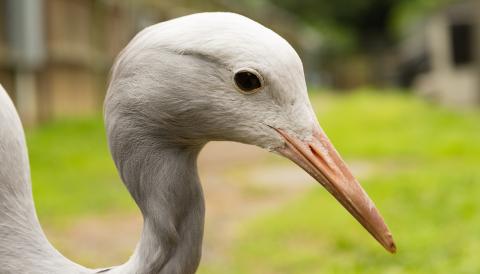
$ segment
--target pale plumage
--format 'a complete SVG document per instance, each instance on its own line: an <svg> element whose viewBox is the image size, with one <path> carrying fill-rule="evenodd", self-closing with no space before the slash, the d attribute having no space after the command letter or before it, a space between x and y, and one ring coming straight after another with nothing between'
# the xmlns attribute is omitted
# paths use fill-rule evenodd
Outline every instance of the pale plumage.
<svg viewBox="0 0 480 274"><path fill-rule="evenodd" d="M301 60L291 46L274 32L242 16L229 13L202 13L179 18L149 27L138 34L120 54L113 69L105 105L105 121L111 154L122 179L144 216L144 226L141 238L130 260L124 264L108 269L103 273L174 274L191 274L196 271L201 255L204 215L204 202L196 166L197 155L206 142L213 140L228 140L256 145L281 154L293 160L325 186L367 229L387 249L394 252L394 245L387 228L374 206L345 166L319 127L308 99ZM89 270L66 259L49 244L39 225L32 200L28 159L22 128L16 112L4 90L0 90L0 274L19 273L96 273L101 270ZM245 86L255 85L259 88L246 91L234 76L241 72L246 73Z"/></svg>

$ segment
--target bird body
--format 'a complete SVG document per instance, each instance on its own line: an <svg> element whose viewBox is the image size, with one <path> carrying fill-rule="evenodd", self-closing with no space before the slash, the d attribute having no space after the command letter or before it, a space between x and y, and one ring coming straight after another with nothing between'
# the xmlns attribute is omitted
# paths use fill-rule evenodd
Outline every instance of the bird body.
<svg viewBox="0 0 480 274"><path fill-rule="evenodd" d="M171 20L147 28L139 33L119 55L113 68L104 107L104 116L110 152L123 182L143 214L144 224L140 240L132 256L125 264L106 269L90 270L70 261L53 248L44 235L35 212L32 196L27 150L21 124L14 107L4 90L0 90L0 274L20 273L82 273L191 274L195 272L200 262L204 219L204 201L196 164L198 154L208 141L227 140L256 145L287 157L305 169L342 203L381 244L391 251L395 248L388 229L370 200L353 177L319 126L308 99L301 60L289 44L274 32L243 16L230 13L200 13Z"/></svg>

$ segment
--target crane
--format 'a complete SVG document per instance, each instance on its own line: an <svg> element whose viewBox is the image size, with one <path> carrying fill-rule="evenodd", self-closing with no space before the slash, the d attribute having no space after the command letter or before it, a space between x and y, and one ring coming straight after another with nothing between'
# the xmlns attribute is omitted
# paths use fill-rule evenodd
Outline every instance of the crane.
<svg viewBox="0 0 480 274"><path fill-rule="evenodd" d="M378 242L392 253L396 249L392 236L378 211L339 155L320 126L309 101L301 60L289 43L271 30L241 15L218 12L193 14L150 26L138 33L119 55L113 67L104 106L104 119L110 152L121 178L143 215L144 223L140 239L130 259L121 265L103 269L88 269L73 262L63 256L50 244L40 226L33 201L27 147L21 123L16 111L6 92L0 87L0 273L5 274L135 273L140 274L194 274L200 261L204 221L204 200L196 166L197 156L208 141L225 140L255 145L288 158L305 170L331 193L366 229Z"/></svg>

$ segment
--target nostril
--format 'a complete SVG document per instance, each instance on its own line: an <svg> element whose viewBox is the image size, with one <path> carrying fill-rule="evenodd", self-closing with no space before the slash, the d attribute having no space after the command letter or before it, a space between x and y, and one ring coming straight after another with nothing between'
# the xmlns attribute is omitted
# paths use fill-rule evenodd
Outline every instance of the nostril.
<svg viewBox="0 0 480 274"><path fill-rule="evenodd" d="M318 156L317 152L316 152L311 144L309 144L309 147L313 155L314 154L316 156Z"/></svg>
<svg viewBox="0 0 480 274"><path fill-rule="evenodd" d="M315 157L321 164L324 168L334 173L334 171L330 166L323 156L319 152L315 147L313 144L309 144L309 148L312 153Z"/></svg>

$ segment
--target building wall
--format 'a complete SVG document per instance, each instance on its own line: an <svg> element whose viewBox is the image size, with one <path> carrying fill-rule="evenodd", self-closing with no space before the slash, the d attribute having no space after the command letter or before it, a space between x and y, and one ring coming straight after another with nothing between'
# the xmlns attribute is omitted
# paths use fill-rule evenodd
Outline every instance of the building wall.
<svg viewBox="0 0 480 274"><path fill-rule="evenodd" d="M45 8L46 16L46 40L48 52L48 59L46 65L38 75L42 83L39 87L39 91L42 95L39 100L45 101L40 113L42 119L47 119L53 117L58 117L90 114L98 111L97 96L98 91L95 84L95 71L91 60L96 48L93 42L94 18L94 2L90 0L48 0Z"/></svg>
<svg viewBox="0 0 480 274"><path fill-rule="evenodd" d="M9 93L16 104L24 123L29 124L62 117L88 115L100 112L106 90L108 73L114 58L133 36L136 30L135 19L131 11L132 5L125 5L123 1L75 0L44 0L40 11L43 15L44 44L46 49L46 57L40 66L31 69L20 68L19 61L12 58L14 51L8 33L17 29L9 27L8 1L18 0L0 0L0 82ZM24 91L23 79L29 79L33 86L35 96L18 96L28 92Z"/></svg>
<svg viewBox="0 0 480 274"><path fill-rule="evenodd" d="M421 74L416 77L413 87L417 90L419 94L444 104L458 107L471 106L476 106L480 104L480 61L477 55L470 62L463 64L455 64L453 54L453 43L451 30L452 24L471 24L475 32L470 46L475 50L477 48L475 41L480 41L477 35L480 28L479 21L474 18L480 17L480 9L467 8L474 4L479 4L475 1L465 2L468 6L460 6L450 7L437 13L430 18L425 25L426 41L426 49L428 53L431 67L429 71ZM464 11L469 12L464 15Z"/></svg>

